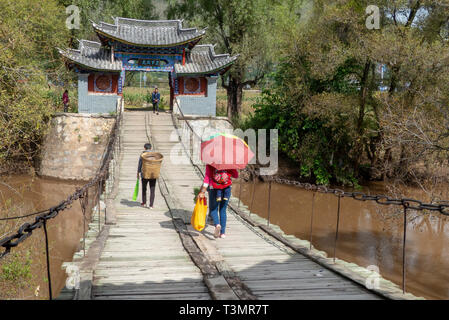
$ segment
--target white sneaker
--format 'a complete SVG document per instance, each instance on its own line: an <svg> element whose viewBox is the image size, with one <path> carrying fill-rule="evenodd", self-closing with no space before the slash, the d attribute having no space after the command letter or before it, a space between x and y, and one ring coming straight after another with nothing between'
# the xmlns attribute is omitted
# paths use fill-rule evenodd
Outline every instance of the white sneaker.
<svg viewBox="0 0 449 320"><path fill-rule="evenodd" d="M150 206L149 209L154 209L154 207L152 206Z"/></svg>
<svg viewBox="0 0 449 320"><path fill-rule="evenodd" d="M226 238L226 235L225 234L221 234L220 237L221 238Z"/></svg>
<svg viewBox="0 0 449 320"><path fill-rule="evenodd" d="M220 225L216 225L214 233L214 237L217 238L220 236L221 227Z"/></svg>

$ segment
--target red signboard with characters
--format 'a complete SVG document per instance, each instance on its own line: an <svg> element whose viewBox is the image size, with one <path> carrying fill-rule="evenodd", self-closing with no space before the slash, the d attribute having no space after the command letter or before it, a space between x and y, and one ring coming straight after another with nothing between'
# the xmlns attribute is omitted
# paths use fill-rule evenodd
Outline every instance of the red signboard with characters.
<svg viewBox="0 0 449 320"><path fill-rule="evenodd" d="M88 93L114 94L118 94L118 85L119 75L113 74L94 73L89 75L88 80Z"/></svg>
<svg viewBox="0 0 449 320"><path fill-rule="evenodd" d="M206 78L202 77L180 77L179 80L179 95L202 95L206 96L207 94L207 82Z"/></svg>

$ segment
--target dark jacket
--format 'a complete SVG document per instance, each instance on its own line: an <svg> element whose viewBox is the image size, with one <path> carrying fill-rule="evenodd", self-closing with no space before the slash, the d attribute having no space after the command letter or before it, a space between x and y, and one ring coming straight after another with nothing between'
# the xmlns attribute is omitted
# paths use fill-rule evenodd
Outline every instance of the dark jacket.
<svg viewBox="0 0 449 320"><path fill-rule="evenodd" d="M157 92L153 92L152 95L152 103L154 104L160 102L160 94L159 92L155 93Z"/></svg>
<svg viewBox="0 0 449 320"><path fill-rule="evenodd" d="M138 169L138 171L136 172L141 173L142 171L142 160L141 156L139 156ZM141 155L146 152L153 152L150 150L146 150L142 151Z"/></svg>

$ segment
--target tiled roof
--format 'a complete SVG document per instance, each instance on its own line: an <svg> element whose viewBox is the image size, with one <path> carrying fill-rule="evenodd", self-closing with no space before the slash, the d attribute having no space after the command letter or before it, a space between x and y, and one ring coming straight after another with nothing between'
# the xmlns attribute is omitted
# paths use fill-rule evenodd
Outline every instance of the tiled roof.
<svg viewBox="0 0 449 320"><path fill-rule="evenodd" d="M212 45L208 44L206 45L198 45L186 53L185 66L180 62L175 63L174 70L177 75L210 74L219 73L226 69L234 63L238 56L231 57L229 54L216 54ZM62 55L74 63L88 69L107 71L122 71L122 62L117 57L114 62L111 57L111 51L102 47L101 43L85 40L80 40L79 50L70 49L64 50L58 49Z"/></svg>
<svg viewBox="0 0 449 320"><path fill-rule="evenodd" d="M122 63L118 58L113 62L111 58L111 52L101 47L101 43L85 40L80 40L79 50L69 49L65 50L59 49L60 54L75 63L81 66L89 69L109 71L121 71L122 67Z"/></svg>
<svg viewBox="0 0 449 320"><path fill-rule="evenodd" d="M115 24L110 24L103 22L93 24L95 31L103 35L129 44L145 46L173 46L188 43L199 39L204 36L205 30L198 30L195 28L182 28L182 20L140 20L117 17L113 19Z"/></svg>
<svg viewBox="0 0 449 320"><path fill-rule="evenodd" d="M186 53L186 58L185 65L182 65L182 63L175 63L175 72L177 75L200 74L217 73L231 65L237 59L238 55L232 57L228 54L215 54L214 47L213 45L208 44L206 45L198 45L193 48L190 52Z"/></svg>

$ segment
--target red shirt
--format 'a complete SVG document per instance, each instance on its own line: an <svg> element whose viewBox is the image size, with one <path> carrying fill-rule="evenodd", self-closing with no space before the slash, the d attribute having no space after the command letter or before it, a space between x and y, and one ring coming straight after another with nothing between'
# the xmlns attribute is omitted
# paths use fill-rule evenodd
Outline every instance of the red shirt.
<svg viewBox="0 0 449 320"><path fill-rule="evenodd" d="M215 168L209 165L206 166L206 170L205 177L203 183L206 187L210 184L212 188L217 189L222 189L232 185L232 179L230 178L238 178L239 175L237 170L233 169L223 170L225 171L230 175L229 179L227 183L225 184L218 184L214 181L214 177L216 170Z"/></svg>
<svg viewBox="0 0 449 320"><path fill-rule="evenodd" d="M63 95L62 99L64 104L67 104L69 101L68 93L64 92Z"/></svg>

